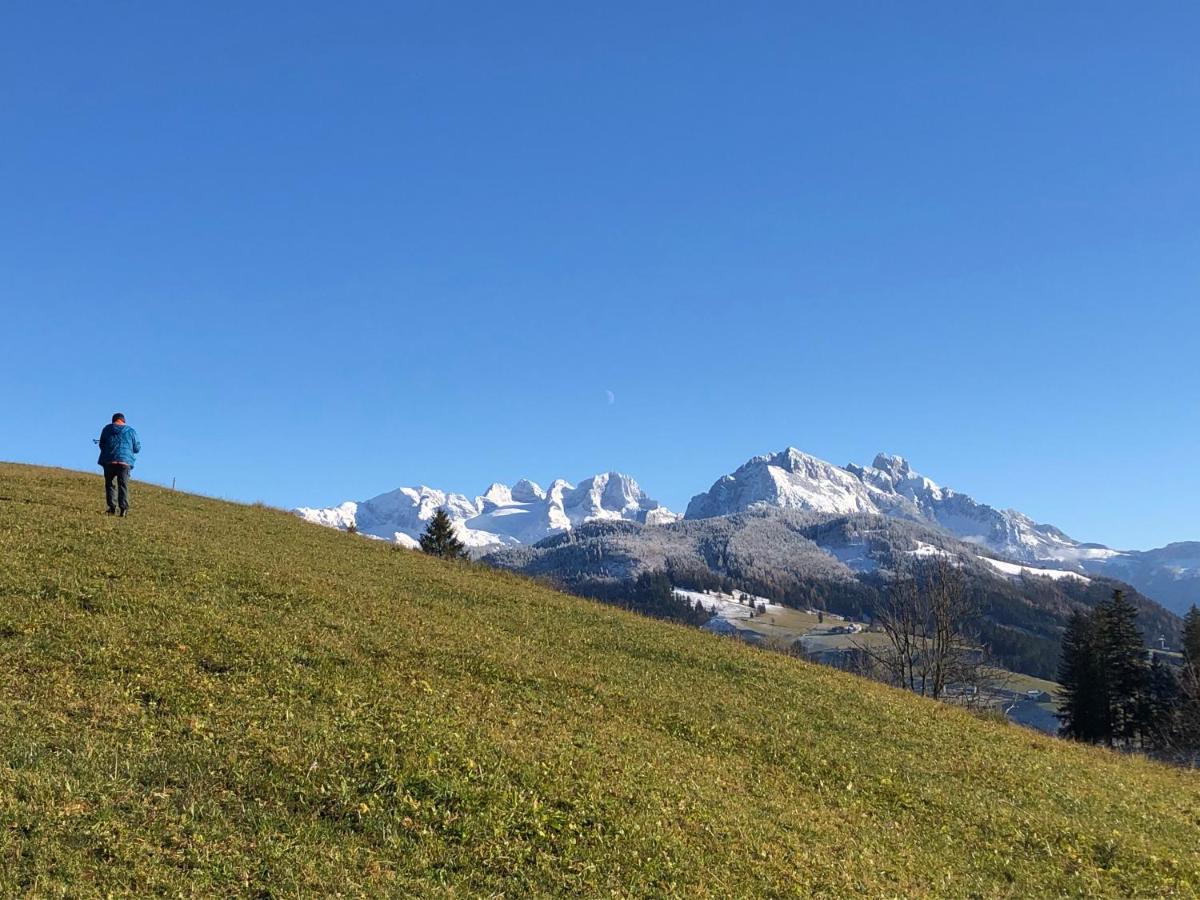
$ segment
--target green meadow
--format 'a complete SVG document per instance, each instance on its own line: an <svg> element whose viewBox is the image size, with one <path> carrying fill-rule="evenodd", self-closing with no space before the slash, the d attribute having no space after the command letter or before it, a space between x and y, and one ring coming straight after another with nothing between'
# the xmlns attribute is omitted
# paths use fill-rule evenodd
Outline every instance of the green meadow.
<svg viewBox="0 0 1200 900"><path fill-rule="evenodd" d="M100 476L0 463L0 896L491 897L1196 896L1200 891L1200 776L991 721L848 675L680 626L649 620L479 566L448 563L302 522L281 511L212 500L135 483L130 518L104 517Z"/></svg>

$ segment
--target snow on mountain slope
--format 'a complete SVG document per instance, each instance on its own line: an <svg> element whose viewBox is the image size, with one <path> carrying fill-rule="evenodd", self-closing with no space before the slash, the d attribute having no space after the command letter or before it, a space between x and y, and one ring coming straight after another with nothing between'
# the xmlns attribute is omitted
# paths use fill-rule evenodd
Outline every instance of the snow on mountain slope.
<svg viewBox="0 0 1200 900"><path fill-rule="evenodd" d="M792 448L779 453L755 457L731 474L721 477L708 491L693 498L686 509L685 518L694 519L717 517L765 506L837 514L881 512L882 492L851 472Z"/></svg>
<svg viewBox="0 0 1200 900"><path fill-rule="evenodd" d="M765 506L841 514L855 512L879 514L935 524L959 538L1018 560L1032 562L1055 558L1054 552L1080 546L1053 526L1040 525L1017 511L996 509L938 484L911 469L904 458L879 453L871 466L848 465L842 468L790 448L780 453L753 458L732 474L719 479L708 492L692 499L687 508L686 518L707 518Z"/></svg>
<svg viewBox="0 0 1200 900"><path fill-rule="evenodd" d="M788 611L787 607L777 604L767 598L738 591L739 597L720 592L705 592L673 588L673 595L694 604L699 603L715 616L705 627L709 630L724 634L733 622L749 619L759 606L765 609L765 613L779 615ZM745 597L747 602L742 602L740 597ZM830 618L842 619L831 615Z"/></svg>
<svg viewBox="0 0 1200 900"><path fill-rule="evenodd" d="M350 501L330 508L297 508L292 512L313 523L344 529L353 526L360 533L413 547L438 508L446 509L460 538L473 552L480 553L505 545L533 543L588 521L627 520L653 525L673 522L680 517L648 497L631 477L611 472L593 476L574 486L564 480L556 480L545 490L532 481L522 480L509 487L496 482L473 500L461 494L449 493L427 487L403 487L361 502Z"/></svg>
<svg viewBox="0 0 1200 900"><path fill-rule="evenodd" d="M691 500L687 508L686 519L709 519L761 508L781 508L830 515L879 514L933 526L981 549L981 557L994 555L1032 569L1066 570L1121 579L1180 614L1200 598L1200 542L1184 542L1149 551L1124 551L1074 540L1054 526L1039 523L1016 510L995 508L939 484L912 469L903 457L880 453L870 466L851 464L840 467L790 447L778 453L756 456ZM403 488L366 500L320 509L301 508L294 511L311 522L343 529L353 526L361 533L413 547L437 507L446 507L463 542L478 556L503 546L527 545L593 521L633 521L650 525L664 525L681 518L648 497L631 477L610 472L594 476L574 486L560 478L545 489L526 479L509 486L495 483L475 499L426 487ZM870 571L874 563L855 545L824 548L853 571Z"/></svg>
<svg viewBox="0 0 1200 900"><path fill-rule="evenodd" d="M685 518L697 519L728 515L755 508L774 507L828 513L875 513L936 525L958 538L1016 562L1113 577L1127 582L1177 612L1183 612L1191 602L1200 602L1200 542L1184 542L1149 551L1122 551L1076 541L1052 525L1038 523L1018 511L997 509L939 484L913 470L904 458L880 453L869 466L850 464L841 468L790 447L779 453L755 457L731 474L718 479L708 491L691 499Z"/></svg>
<svg viewBox="0 0 1200 900"><path fill-rule="evenodd" d="M1019 577L1028 575L1038 577L1046 577L1055 580L1066 578L1078 579L1084 582L1091 581L1086 576L1068 570L1031 567L985 557L979 557L986 563L1000 572L1010 576Z"/></svg>
<svg viewBox="0 0 1200 900"><path fill-rule="evenodd" d="M943 488L928 478L914 471L902 457L879 453L871 467L847 466L847 470L876 485L885 493L893 493L910 500L925 520L933 522L963 540L983 546L1022 561L1036 561L1053 558L1055 553L1065 548L1074 547L1079 544L1053 526L1041 524L1014 510L998 510L948 488Z"/></svg>

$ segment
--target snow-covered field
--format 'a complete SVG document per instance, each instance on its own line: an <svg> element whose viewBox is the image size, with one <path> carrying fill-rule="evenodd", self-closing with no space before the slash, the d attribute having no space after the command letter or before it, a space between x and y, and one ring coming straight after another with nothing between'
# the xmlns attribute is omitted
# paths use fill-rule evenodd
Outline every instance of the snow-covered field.
<svg viewBox="0 0 1200 900"><path fill-rule="evenodd" d="M699 601L719 618L727 621L750 618L753 608L729 594L719 593L710 593L686 590L676 588L673 593L694 603ZM773 603L766 598L748 594L738 591L738 597L745 596L749 598L749 603L754 605L765 604L768 613L780 613L786 610L786 607Z"/></svg>
<svg viewBox="0 0 1200 900"><path fill-rule="evenodd" d="M1012 576L1025 576L1046 577L1056 580L1064 578L1072 578L1087 582L1091 581L1087 577L1074 572L1059 570L1038 568L1011 563L981 556L979 558L1000 572Z"/></svg>
<svg viewBox="0 0 1200 900"><path fill-rule="evenodd" d="M906 552L910 555L920 557L947 556L952 556L948 552L931 544L921 541L916 541L916 549Z"/></svg>

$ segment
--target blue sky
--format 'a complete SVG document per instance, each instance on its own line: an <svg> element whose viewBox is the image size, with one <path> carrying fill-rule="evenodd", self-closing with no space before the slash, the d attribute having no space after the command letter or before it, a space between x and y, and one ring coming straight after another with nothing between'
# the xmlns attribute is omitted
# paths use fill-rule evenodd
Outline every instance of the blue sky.
<svg viewBox="0 0 1200 900"><path fill-rule="evenodd" d="M1189 3L958 3L66 4L6 3L0 30L0 304L5 347L0 372L10 406L0 458L90 469L93 437L114 409L126 410L146 445L136 476L214 495L286 505L331 503L417 482L477 493L493 480L580 478L610 468L632 473L652 495L675 507L750 456L792 445L841 464L897 451L938 481L1057 524L1075 536L1134 548L1200 537L1200 340L1200 7Z"/></svg>

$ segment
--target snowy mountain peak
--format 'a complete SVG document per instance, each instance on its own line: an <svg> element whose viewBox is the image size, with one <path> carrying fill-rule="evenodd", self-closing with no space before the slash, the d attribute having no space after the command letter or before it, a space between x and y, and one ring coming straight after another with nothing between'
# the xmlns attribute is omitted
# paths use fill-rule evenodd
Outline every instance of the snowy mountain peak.
<svg viewBox="0 0 1200 900"><path fill-rule="evenodd" d="M439 507L447 510L459 537L470 548L479 553L504 545L535 542L587 522L599 520L628 520L653 525L671 522L679 517L648 497L631 477L613 471L592 476L575 487L563 479L555 480L547 491L525 478L510 487L496 481L476 499L423 486L403 487L362 502L349 502L326 509L298 508L295 513L314 523L345 529L354 526L360 533L412 546Z"/></svg>
<svg viewBox="0 0 1200 900"><path fill-rule="evenodd" d="M544 500L546 497L546 492L536 483L527 479L521 479L512 486L511 491L511 497L513 501L524 503L533 502L537 500Z"/></svg>
<svg viewBox="0 0 1200 900"><path fill-rule="evenodd" d="M959 538L1023 562L1050 559L1049 551L1072 541L1056 529L1039 525L1019 513L1004 512L942 487L914 470L905 458L880 452L870 466L848 465L842 468L789 447L780 453L753 458L735 472L718 480L707 493L694 497L687 509L687 518L708 518L760 507L796 508L825 513L857 513L880 514L937 525Z"/></svg>
<svg viewBox="0 0 1200 900"><path fill-rule="evenodd" d="M586 501L596 510L617 511L629 508L636 508L646 496L635 480L628 476L613 471L596 475L581 482L573 492L573 502L577 504Z"/></svg>
<svg viewBox="0 0 1200 900"><path fill-rule="evenodd" d="M652 524L663 521L664 508L656 501L649 498L632 477L616 472L606 472L584 480L573 490L563 495L563 510L572 524L581 524L588 521L620 519L643 522L650 520Z"/></svg>
<svg viewBox="0 0 1200 900"><path fill-rule="evenodd" d="M789 447L774 454L769 454L754 458L789 472L814 472L829 464L794 447Z"/></svg>
<svg viewBox="0 0 1200 900"><path fill-rule="evenodd" d="M833 515L879 514L932 525L995 556L1021 564L1109 576L1125 581L1180 613L1200 595L1200 542L1184 542L1149 551L1122 551L1076 541L1056 527L1041 523L1013 509L998 509L940 485L914 470L905 457L879 452L869 466L852 464L840 467L789 446L781 451L754 457L731 473L722 476L687 505L686 519L705 519L758 509L797 509ZM682 517L649 498L631 476L607 471L583 480L577 487L559 478L545 488L524 478L509 487L497 481L475 499L425 486L403 487L362 502L349 501L330 508L294 510L307 521L343 529L353 526L361 533L412 546L438 508L446 508L461 539L478 555L505 545L534 543L587 522L621 520L664 526Z"/></svg>
<svg viewBox="0 0 1200 900"><path fill-rule="evenodd" d="M478 510L477 503L464 495L456 493L447 493L431 487L422 485L415 487L405 487L376 497L371 501L379 510L398 509L412 507L418 510L426 519L431 517L438 508L443 507L452 515L474 515Z"/></svg>
<svg viewBox="0 0 1200 900"><path fill-rule="evenodd" d="M880 453L875 456L872 467L888 474L898 480L906 477L913 472L907 460L902 456Z"/></svg>
<svg viewBox="0 0 1200 900"><path fill-rule="evenodd" d="M849 471L790 447L777 453L755 457L731 474L720 478L708 492L694 497L687 507L685 518L709 518L761 507L777 507L831 513L879 512L872 499L870 488Z"/></svg>
<svg viewBox="0 0 1200 900"><path fill-rule="evenodd" d="M514 500L511 489L502 483L496 482L489 486L488 488L479 499L482 504L489 504L492 506L499 506L511 504Z"/></svg>
<svg viewBox="0 0 1200 900"><path fill-rule="evenodd" d="M998 509L944 487L915 471L905 458L880 452L869 467L852 464L840 468L792 448L776 453L755 457L732 473L719 478L706 493L695 496L687 507L687 519L717 517L760 508L803 509L821 513L874 513L934 525L964 541L1008 560L1111 576L1126 581L1180 612L1200 590L1200 544L1182 544L1146 552L1110 550L1102 545L1082 544L1052 525L1042 524L1017 510Z"/></svg>

